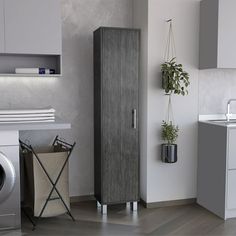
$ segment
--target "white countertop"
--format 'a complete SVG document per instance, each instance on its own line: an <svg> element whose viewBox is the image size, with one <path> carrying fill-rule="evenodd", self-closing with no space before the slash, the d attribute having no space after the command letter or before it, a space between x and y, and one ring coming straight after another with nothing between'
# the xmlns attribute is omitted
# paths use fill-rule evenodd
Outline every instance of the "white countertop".
<svg viewBox="0 0 236 236"><path fill-rule="evenodd" d="M231 121L229 122L226 121L226 117L225 114L212 114L210 115L199 115L199 122L204 123L210 124L213 125L222 126L228 128L236 128L236 114L233 114L231 118Z"/></svg>
<svg viewBox="0 0 236 236"><path fill-rule="evenodd" d="M69 129L71 128L71 124L69 123L63 122L60 118L56 117L55 122L51 122L27 123L12 123L6 124L8 123L2 124L0 122L0 131L6 131L6 130L10 131L14 130L18 131L37 130L56 130L65 129Z"/></svg>
<svg viewBox="0 0 236 236"><path fill-rule="evenodd" d="M228 128L226 127L231 128L236 128L236 123L230 123L224 122L220 122L216 121L218 122L210 121L199 121L200 123L204 123L212 125L222 126Z"/></svg>

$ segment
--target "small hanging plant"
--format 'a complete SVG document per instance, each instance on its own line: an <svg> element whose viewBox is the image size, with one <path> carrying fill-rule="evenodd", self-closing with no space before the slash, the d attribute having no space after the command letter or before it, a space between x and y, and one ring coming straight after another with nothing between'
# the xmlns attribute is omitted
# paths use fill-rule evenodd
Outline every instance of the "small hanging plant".
<svg viewBox="0 0 236 236"><path fill-rule="evenodd" d="M162 126L162 139L167 143L162 144L161 147L162 145L161 151L162 149L161 158L162 156L162 161L166 163L176 163L178 158L177 157L177 151L178 147L176 143L175 143L178 137L179 128L176 126L171 122L169 122L163 121Z"/></svg>
<svg viewBox="0 0 236 236"><path fill-rule="evenodd" d="M178 95L182 95L184 96L188 94L188 92L187 88L190 84L189 79L189 75L185 70L184 72L182 64L177 64L176 59L177 58L173 58L168 63L168 61L164 63L161 65L162 81L162 86L165 91L166 94L170 94L173 93Z"/></svg>
<svg viewBox="0 0 236 236"><path fill-rule="evenodd" d="M175 144L176 140L177 140L178 136L179 129L178 126L176 126L170 122L169 123L165 121L163 121L162 126L162 139L167 142L168 146L169 145Z"/></svg>

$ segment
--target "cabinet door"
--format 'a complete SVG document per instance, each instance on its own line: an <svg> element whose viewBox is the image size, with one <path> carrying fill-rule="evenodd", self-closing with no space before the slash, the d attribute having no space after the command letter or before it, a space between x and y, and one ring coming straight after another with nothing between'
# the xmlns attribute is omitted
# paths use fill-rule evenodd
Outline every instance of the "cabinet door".
<svg viewBox="0 0 236 236"><path fill-rule="evenodd" d="M236 187L235 189L236 183L236 171L234 170L230 170L232 171L228 171L228 185L227 187L228 189L227 193L228 191L227 204L227 208L230 209L236 209Z"/></svg>
<svg viewBox="0 0 236 236"><path fill-rule="evenodd" d="M5 35L4 28L4 0L0 0L0 53L4 53L4 33Z"/></svg>
<svg viewBox="0 0 236 236"><path fill-rule="evenodd" d="M229 129L228 140L229 145L228 146L228 169L236 169L236 144L235 146L236 142L236 130L234 129Z"/></svg>
<svg viewBox="0 0 236 236"><path fill-rule="evenodd" d="M45 1L39 0L5 0L5 31L6 53L34 54L61 54L61 27L60 4L60 0L49 0Z"/></svg>
<svg viewBox="0 0 236 236"><path fill-rule="evenodd" d="M120 203L132 201L137 201L139 198L139 137L138 114L139 110L138 103L139 99L138 95L139 79L138 81L139 61L139 31L133 30L107 29L103 29L103 50L102 55L103 61L102 78L102 114L103 138L102 142L103 146L103 176L102 180L103 188L103 203Z"/></svg>
<svg viewBox="0 0 236 236"><path fill-rule="evenodd" d="M218 29L218 68L236 68L236 45L235 47L236 36L235 23L236 17L235 13L236 5L236 1L234 0L219 0L219 8Z"/></svg>
<svg viewBox="0 0 236 236"><path fill-rule="evenodd" d="M124 185L123 172L121 158L121 130L120 126L121 114L121 107L120 103L121 97L121 71L120 42L120 31L106 28L102 30L102 105L102 203L117 203L122 200L121 196Z"/></svg>
<svg viewBox="0 0 236 236"><path fill-rule="evenodd" d="M125 182L124 189L122 189L124 201L133 201L138 200L139 196L139 128L138 122L139 104L139 75L139 30L122 30L121 37L121 140L122 170L123 178Z"/></svg>

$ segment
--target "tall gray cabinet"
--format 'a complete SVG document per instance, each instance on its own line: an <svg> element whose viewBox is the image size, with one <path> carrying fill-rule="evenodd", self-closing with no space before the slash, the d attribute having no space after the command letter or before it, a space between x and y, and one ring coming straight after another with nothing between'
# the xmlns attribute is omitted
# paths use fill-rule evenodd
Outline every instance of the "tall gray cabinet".
<svg viewBox="0 0 236 236"><path fill-rule="evenodd" d="M95 164L94 168L95 186L95 196L101 208L103 214L106 214L107 209L107 205L130 202L134 210L136 210L139 197L139 120L138 116L139 110L139 55L140 31L135 29L108 28L102 27L94 32L94 119L95 123L94 132L94 152Z"/></svg>

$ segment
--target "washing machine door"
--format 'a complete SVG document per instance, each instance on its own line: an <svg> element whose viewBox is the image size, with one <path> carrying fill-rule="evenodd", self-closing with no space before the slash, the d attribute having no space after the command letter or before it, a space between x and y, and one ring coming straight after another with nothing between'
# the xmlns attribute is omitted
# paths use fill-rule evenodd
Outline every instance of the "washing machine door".
<svg viewBox="0 0 236 236"><path fill-rule="evenodd" d="M12 191L14 187L15 181L16 176L14 167L13 165L7 157L1 152L0 153L0 203L4 201L9 195Z"/></svg>

